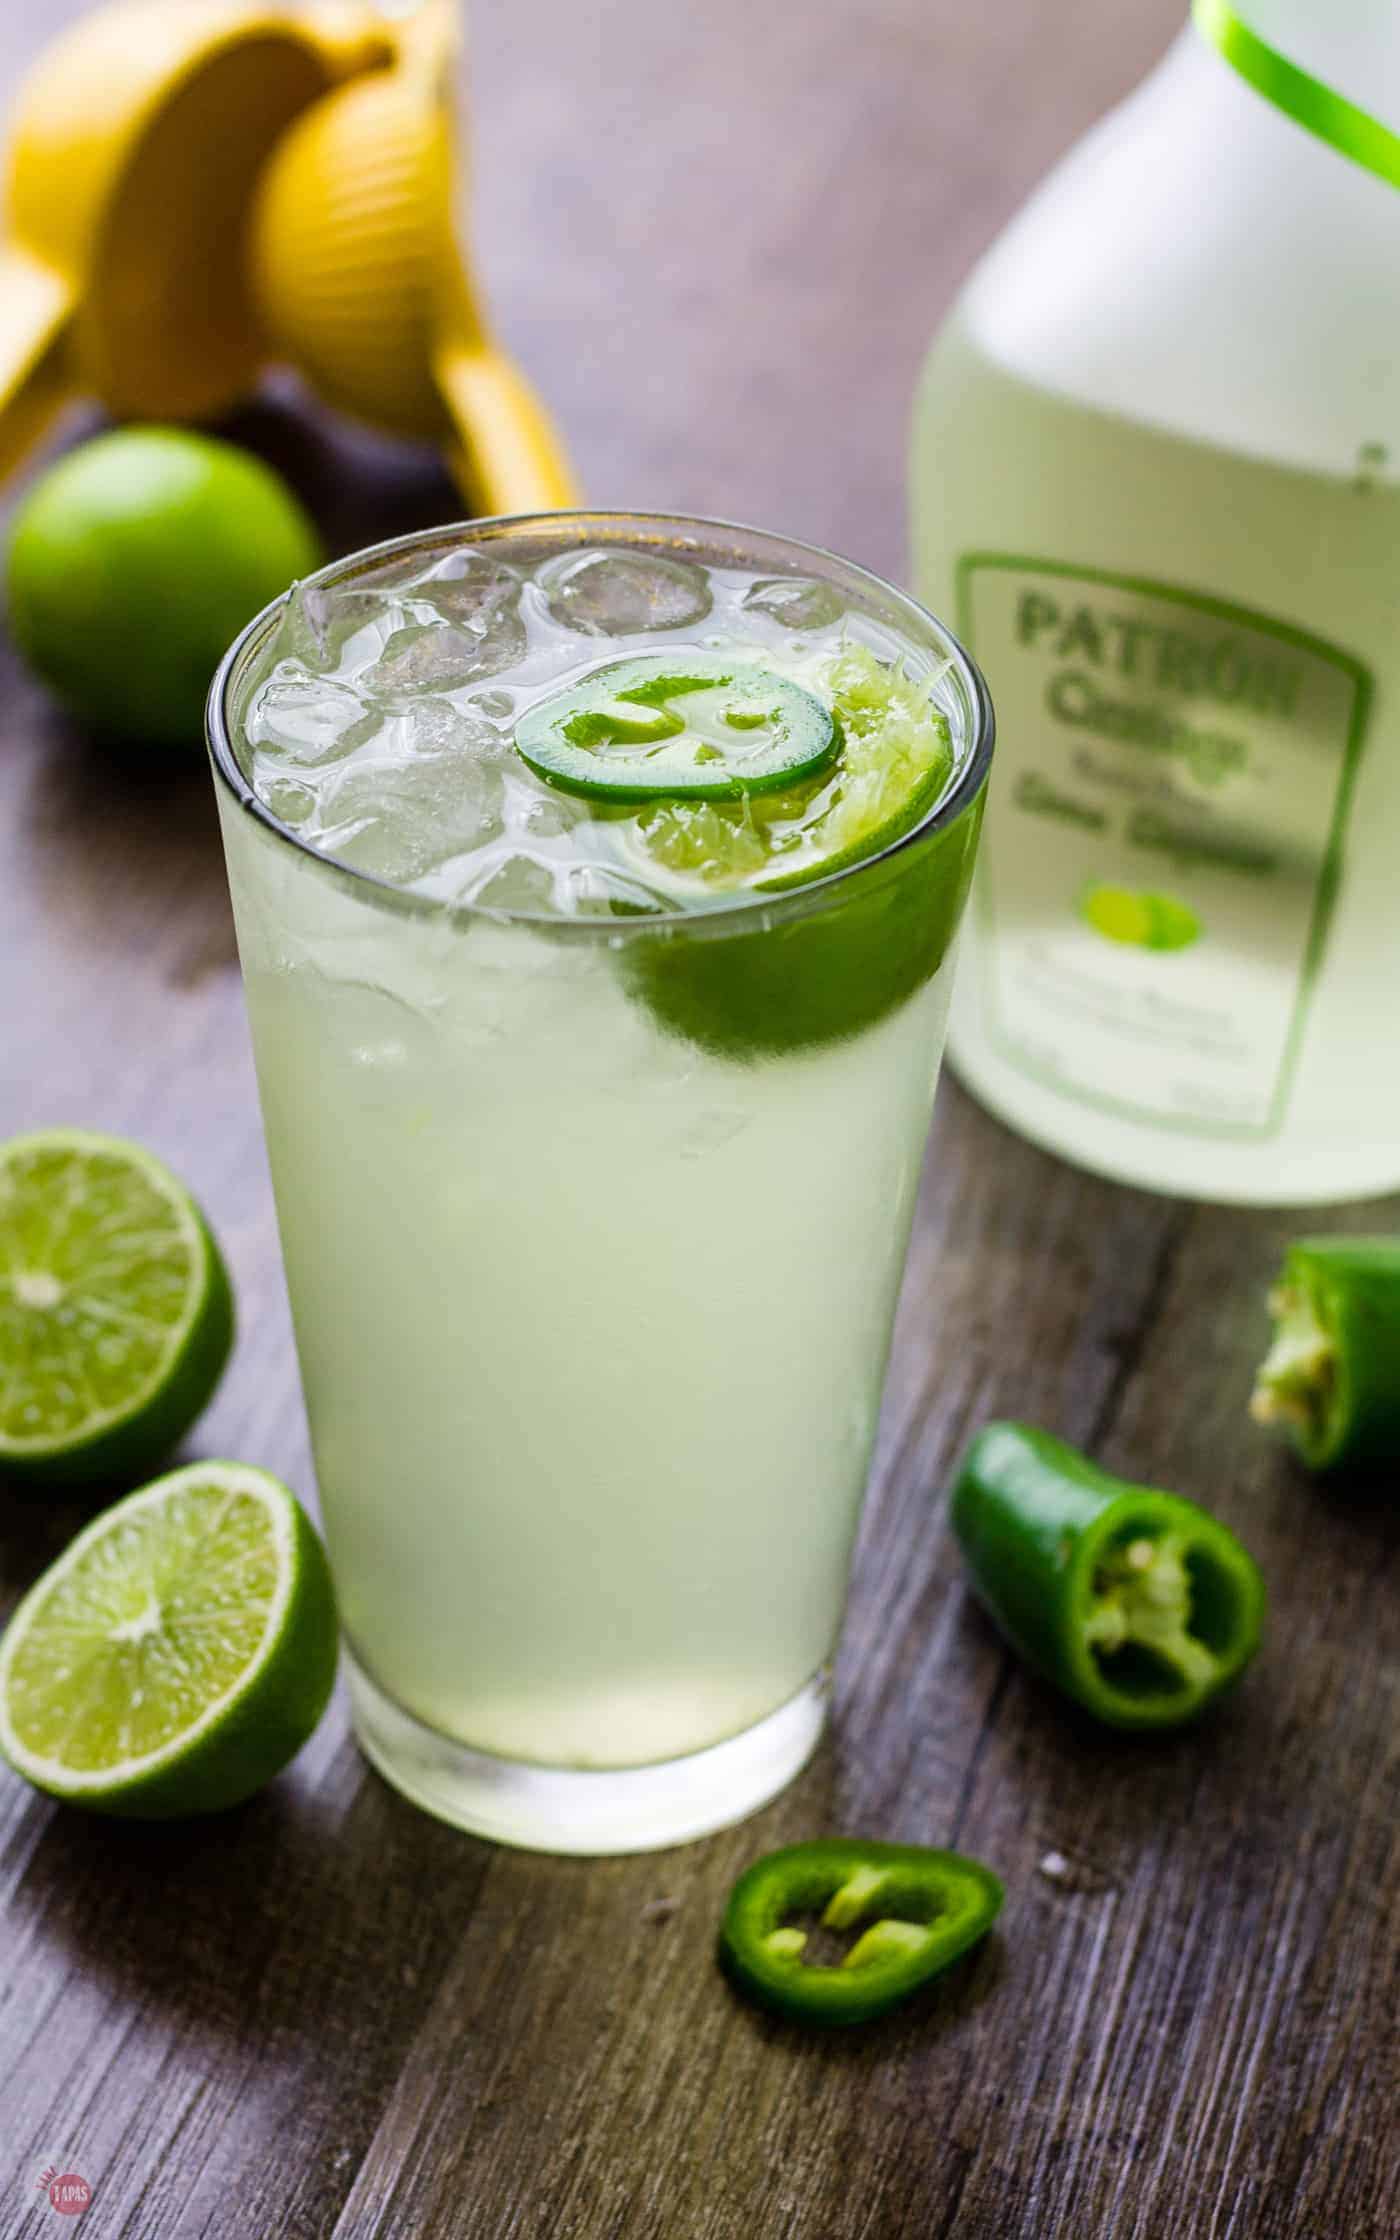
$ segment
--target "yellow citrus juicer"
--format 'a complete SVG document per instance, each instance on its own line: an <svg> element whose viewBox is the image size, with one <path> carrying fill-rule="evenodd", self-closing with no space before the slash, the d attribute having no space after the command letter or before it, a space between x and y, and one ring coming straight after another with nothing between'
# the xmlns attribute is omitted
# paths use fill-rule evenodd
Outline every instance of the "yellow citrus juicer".
<svg viewBox="0 0 1400 2240"><path fill-rule="evenodd" d="M400 435L442 442L469 502L486 514L530 512L574 505L579 493L564 451L537 394L492 338L453 221L452 197L461 177L450 100L457 54L454 0L426 0L400 26L395 67L342 85L314 102L292 125L269 162L257 192L251 230L251 285L274 354L290 359L328 403Z"/></svg>
<svg viewBox="0 0 1400 2240"><path fill-rule="evenodd" d="M251 0L116 0L76 23L48 49L27 79L13 124L0 267L0 475L9 472L68 397L91 392L117 417L187 420L219 412L247 391L266 352L247 285L244 234L254 183L270 153L296 115L344 78L388 65L397 50L385 21L372 6L328 4L296 10Z"/></svg>

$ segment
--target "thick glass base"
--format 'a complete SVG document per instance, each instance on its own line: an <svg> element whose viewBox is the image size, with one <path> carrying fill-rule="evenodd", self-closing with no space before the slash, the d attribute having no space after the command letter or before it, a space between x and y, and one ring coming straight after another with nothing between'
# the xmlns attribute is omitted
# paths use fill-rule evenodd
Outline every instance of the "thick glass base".
<svg viewBox="0 0 1400 2240"><path fill-rule="evenodd" d="M692 1840L747 1817L785 1788L811 1756L825 1726L830 1696L830 1674L824 1669L761 1723L702 1752L644 1767L595 1771L550 1768L477 1752L434 1731L395 1705L346 1651L355 1728L361 1747L376 1769L411 1801L439 1819L499 1844L557 1854L597 1856L658 1850Z"/></svg>

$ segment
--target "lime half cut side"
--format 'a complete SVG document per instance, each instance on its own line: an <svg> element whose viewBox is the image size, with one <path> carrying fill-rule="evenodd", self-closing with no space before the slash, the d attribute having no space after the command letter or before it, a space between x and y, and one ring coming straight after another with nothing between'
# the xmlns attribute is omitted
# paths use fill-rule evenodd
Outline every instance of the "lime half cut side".
<svg viewBox="0 0 1400 2240"><path fill-rule="evenodd" d="M240 1802L280 1771L316 1728L333 1685L337 1648L334 1600L324 1550L311 1523L286 1487L263 1471L230 1462L206 1462L164 1476L101 1514L47 1571L22 1602L0 1643L0 1748L20 1775L50 1795L104 1814L156 1818L221 1810Z"/></svg>
<svg viewBox="0 0 1400 2240"><path fill-rule="evenodd" d="M835 759L781 791L752 794L739 803L671 798L640 815L629 851L648 876L718 898L747 890L766 893L788 891L880 853L932 811L953 773L953 756L947 719L932 703L930 680L918 680L853 640L827 659L821 684L838 748Z"/></svg>
<svg viewBox="0 0 1400 2240"><path fill-rule="evenodd" d="M211 1398L232 1347L234 1310L228 1276L207 1224L188 1192L160 1162L134 1144L77 1130L57 1129L11 1139L0 1147L0 1476L68 1484L144 1475L170 1451Z"/></svg>

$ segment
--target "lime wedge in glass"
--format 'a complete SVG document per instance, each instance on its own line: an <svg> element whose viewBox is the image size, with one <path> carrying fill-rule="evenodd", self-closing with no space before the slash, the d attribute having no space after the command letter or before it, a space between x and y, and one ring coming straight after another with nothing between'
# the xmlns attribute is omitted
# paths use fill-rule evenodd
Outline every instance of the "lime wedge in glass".
<svg viewBox="0 0 1400 2240"><path fill-rule="evenodd" d="M840 750L818 773L780 792L752 795L738 803L673 799L640 814L630 846L640 866L678 885L705 888L716 896L746 889L778 893L826 876L880 851L914 827L933 806L951 776L952 754L946 719L930 704L929 688L853 641L827 660L821 685Z"/></svg>
<svg viewBox="0 0 1400 2240"><path fill-rule="evenodd" d="M207 1461L171 1473L110 1508L78 1536L25 1597L0 1642L0 1748L20 1775L50 1795L102 1813L151 1819L219 1810L240 1802L280 1771L316 1728L333 1686L337 1648L335 1607L327 1563L317 1534L290 1491L265 1472L235 1463Z"/></svg>
<svg viewBox="0 0 1400 2240"><path fill-rule="evenodd" d="M818 911L736 933L704 908L692 909L685 923L629 945L623 965L636 994L667 1031L738 1062L847 1039L887 1016L933 977L957 929L975 852L980 806L913 851L898 851ZM832 658L823 680L842 743L837 762L801 786L737 803L676 801L644 811L636 820L628 851L656 884L704 891L716 902L788 894L881 854L923 822L946 790L954 764L947 722L930 701L930 687L852 642Z"/></svg>
<svg viewBox="0 0 1400 2240"><path fill-rule="evenodd" d="M0 1476L69 1485L145 1475L175 1445L212 1396L232 1346L234 1312L227 1272L207 1225L187 1190L156 1160L135 1144L61 1128L0 1143Z"/></svg>

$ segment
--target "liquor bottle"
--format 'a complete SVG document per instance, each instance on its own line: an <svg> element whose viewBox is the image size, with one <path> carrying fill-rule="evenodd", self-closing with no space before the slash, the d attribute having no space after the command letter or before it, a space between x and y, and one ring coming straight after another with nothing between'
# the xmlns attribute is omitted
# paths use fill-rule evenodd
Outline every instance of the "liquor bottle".
<svg viewBox="0 0 1400 2240"><path fill-rule="evenodd" d="M1024 1134L1100 1174L1209 1200L1295 1204L1368 1195L1400 1185L1400 135L1400 15L1381 0L1240 0L1249 21L1216 0L1198 0L1194 17L1152 76L1063 160L975 271L932 348L916 403L912 504L916 583L929 606L953 616L988 677L998 712L998 760L954 1011L950 1058L973 1093Z"/></svg>

